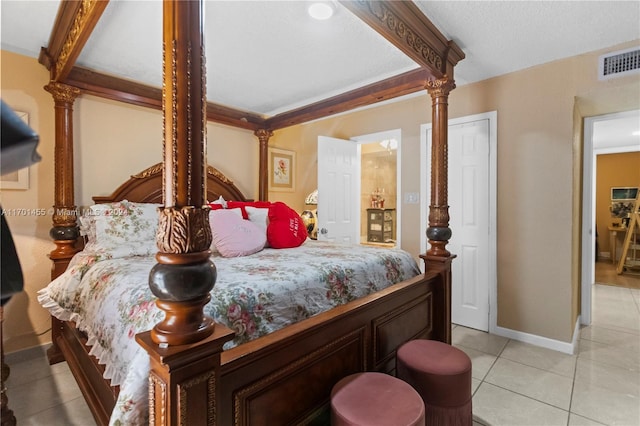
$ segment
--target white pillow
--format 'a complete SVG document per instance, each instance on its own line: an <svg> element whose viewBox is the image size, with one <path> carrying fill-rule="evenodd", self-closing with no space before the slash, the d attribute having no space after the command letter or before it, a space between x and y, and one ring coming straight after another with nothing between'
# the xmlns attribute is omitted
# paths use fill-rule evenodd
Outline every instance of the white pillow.
<svg viewBox="0 0 640 426"><path fill-rule="evenodd" d="M227 206L227 203L225 199L221 196L219 196L219 198L215 201L214 201L209 204L217 204L222 205L226 210Z"/></svg>
<svg viewBox="0 0 640 426"><path fill-rule="evenodd" d="M249 220L265 231L265 235L268 223L268 216L269 208L259 208L248 206L246 206L245 209L247 213Z"/></svg>
<svg viewBox="0 0 640 426"><path fill-rule="evenodd" d="M249 220L256 225L262 230L263 230L266 237L267 233L268 219L269 208L255 208L257 207L246 206L245 209L247 213ZM267 240L265 247L269 246L268 242Z"/></svg>

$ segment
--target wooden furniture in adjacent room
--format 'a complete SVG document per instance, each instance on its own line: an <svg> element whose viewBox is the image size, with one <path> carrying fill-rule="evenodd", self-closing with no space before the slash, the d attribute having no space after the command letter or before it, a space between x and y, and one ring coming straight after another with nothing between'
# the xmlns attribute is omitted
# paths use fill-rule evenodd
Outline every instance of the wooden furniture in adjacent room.
<svg viewBox="0 0 640 426"><path fill-rule="evenodd" d="M640 273L640 194L638 194L630 214L623 245L621 256L616 269L618 274L625 272L634 273Z"/></svg>
<svg viewBox="0 0 640 426"><path fill-rule="evenodd" d="M370 242L382 243L395 242L395 209L367 208L367 241Z"/></svg>
<svg viewBox="0 0 640 426"><path fill-rule="evenodd" d="M617 265L618 261L617 252L618 234L624 235L626 232L626 228L622 226L608 225L609 235L609 241L611 260L614 265Z"/></svg>

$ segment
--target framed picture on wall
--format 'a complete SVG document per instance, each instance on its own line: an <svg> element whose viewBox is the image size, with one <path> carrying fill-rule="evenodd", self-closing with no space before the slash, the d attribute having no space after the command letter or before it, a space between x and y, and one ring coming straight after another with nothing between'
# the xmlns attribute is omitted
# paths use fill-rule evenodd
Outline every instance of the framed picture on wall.
<svg viewBox="0 0 640 426"><path fill-rule="evenodd" d="M295 152L287 150L275 148L269 148L269 191L293 192L295 189Z"/></svg>
<svg viewBox="0 0 640 426"><path fill-rule="evenodd" d="M611 201L626 201L635 200L637 196L638 192L638 187L611 187Z"/></svg>
<svg viewBox="0 0 640 426"><path fill-rule="evenodd" d="M26 167L20 170L0 176L0 189L7 190L5 189L14 190L25 190L29 189L29 167ZM22 119L28 126L29 123L29 116L27 112L18 111L14 111L16 115Z"/></svg>

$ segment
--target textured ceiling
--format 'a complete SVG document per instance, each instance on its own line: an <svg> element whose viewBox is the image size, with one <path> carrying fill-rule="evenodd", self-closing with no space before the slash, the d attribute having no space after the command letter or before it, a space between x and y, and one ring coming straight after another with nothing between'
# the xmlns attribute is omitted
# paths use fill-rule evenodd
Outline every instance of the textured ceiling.
<svg viewBox="0 0 640 426"><path fill-rule="evenodd" d="M207 1L205 5L208 98L213 102L269 116L407 71L418 66L340 5L333 18L327 21L315 21L306 14L307 1ZM416 1L417 5L447 37L457 42L467 56L456 66L455 77L458 86L489 78L555 60L640 39L640 1ZM101 72L161 87L161 1L112 0L78 60L78 64ZM58 9L58 1L1 0L0 4L2 48L35 57L46 43ZM29 16L29 25L25 25L24 16Z"/></svg>
<svg viewBox="0 0 640 426"><path fill-rule="evenodd" d="M417 5L442 32L446 37L455 41L467 55L455 68L455 78L458 86L527 68L540 64L605 48L624 42L640 39L640 1L416 1Z"/></svg>
<svg viewBox="0 0 640 426"><path fill-rule="evenodd" d="M306 13L308 3L300 1L286 2L258 1L245 2L213 1L205 4L205 14L208 97L215 102L244 110L270 115L315 101L416 68L417 65L348 11L340 7L330 21L316 21ZM79 65L99 69L105 69L115 74L161 87L162 55L162 3L155 1L135 1L110 4L78 60ZM146 25L140 26L140 16L145 16Z"/></svg>

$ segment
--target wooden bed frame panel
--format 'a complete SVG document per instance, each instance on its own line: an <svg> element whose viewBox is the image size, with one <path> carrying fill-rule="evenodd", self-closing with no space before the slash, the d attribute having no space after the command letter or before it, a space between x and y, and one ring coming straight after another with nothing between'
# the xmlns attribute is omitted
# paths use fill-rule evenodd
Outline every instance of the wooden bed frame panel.
<svg viewBox="0 0 640 426"><path fill-rule="evenodd" d="M239 425L309 424L328 418L329 396L333 385L347 375L364 371L378 371L395 374L395 350L403 343L414 338L435 338L434 321L433 287L439 285L437 273L428 276L420 276L283 329L257 340L222 353L219 416L221 425Z"/></svg>
<svg viewBox="0 0 640 426"><path fill-rule="evenodd" d="M87 346L87 337L70 322L64 322L52 317L52 325L57 326L59 330L55 339L52 339L53 349L48 352L51 363L51 354L57 353L64 357L87 403L98 425L107 425L112 412L119 392L119 387L113 387L108 380L103 379L104 367L98 363L96 358L88 354L91 346Z"/></svg>
<svg viewBox="0 0 640 426"><path fill-rule="evenodd" d="M144 203L154 203L161 204L163 199L162 184L162 177L163 163L158 163L134 175L117 189L110 196L96 196L92 199L97 203L103 203L126 200ZM221 196L226 200L247 201L247 199L231 180L214 167L209 165L207 168L207 198L209 202L213 202Z"/></svg>

